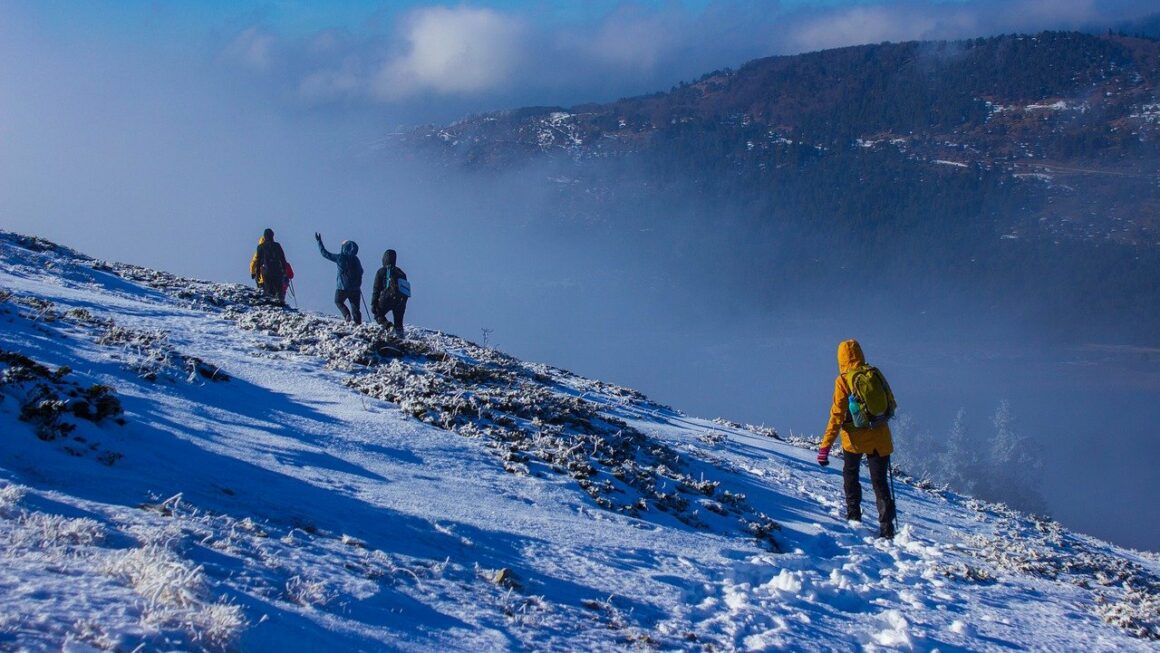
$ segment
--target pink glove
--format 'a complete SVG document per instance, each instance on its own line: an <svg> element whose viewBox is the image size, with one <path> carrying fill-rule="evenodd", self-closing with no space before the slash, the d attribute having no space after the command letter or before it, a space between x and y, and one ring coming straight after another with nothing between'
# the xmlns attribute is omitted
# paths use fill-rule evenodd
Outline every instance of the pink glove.
<svg viewBox="0 0 1160 653"><path fill-rule="evenodd" d="M829 465L829 448L824 448L818 450L817 460L818 464L824 467Z"/></svg>

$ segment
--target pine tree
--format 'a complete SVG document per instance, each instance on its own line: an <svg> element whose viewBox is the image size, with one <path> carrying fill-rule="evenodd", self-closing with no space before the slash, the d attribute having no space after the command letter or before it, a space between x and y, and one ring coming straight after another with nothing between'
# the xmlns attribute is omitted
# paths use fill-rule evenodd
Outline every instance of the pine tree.
<svg viewBox="0 0 1160 653"><path fill-rule="evenodd" d="M1022 438L1014 432L1014 421L1009 402L1002 398L992 419L992 423L996 430L996 434L991 446L991 462L993 468L1007 471L1018 458Z"/></svg>
<svg viewBox="0 0 1160 653"><path fill-rule="evenodd" d="M909 413L900 413L892 424L891 428L894 441L894 458L901 469L915 478L938 484L945 484L945 480L941 478L939 464L945 449L945 442L943 438L936 438L927 430L921 427Z"/></svg>
<svg viewBox="0 0 1160 653"><path fill-rule="evenodd" d="M1046 513L1046 503L1040 491L1042 476L1042 462L1035 454L1035 448L1031 439L1019 431L1016 419L1008 401L1002 399L991 421L996 431L990 450L990 459L984 470L986 479L980 486L981 496L986 499L1003 502L1022 510L1039 513Z"/></svg>
<svg viewBox="0 0 1160 653"><path fill-rule="evenodd" d="M974 494L980 469L980 459L978 448L970 437L965 408L959 408L947 437L947 447L945 453L939 457L939 475L944 482L957 491L967 494Z"/></svg>

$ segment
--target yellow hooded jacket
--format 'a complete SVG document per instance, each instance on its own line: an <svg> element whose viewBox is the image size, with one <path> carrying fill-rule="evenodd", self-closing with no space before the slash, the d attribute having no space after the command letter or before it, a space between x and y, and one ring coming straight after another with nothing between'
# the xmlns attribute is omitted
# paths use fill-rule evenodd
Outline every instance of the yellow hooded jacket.
<svg viewBox="0 0 1160 653"><path fill-rule="evenodd" d="M261 246L267 242L267 237L264 235L259 238L258 247L252 257L250 264L250 270L251 276L256 282L259 287L263 285L264 281L259 260L259 254L261 251ZM294 272L289 262L285 259L283 253L284 273L283 277L284 285L288 285L289 281L294 278Z"/></svg>
<svg viewBox="0 0 1160 653"><path fill-rule="evenodd" d="M845 373L866 363L859 342L851 339L841 342L838 347L837 356L840 373L836 379L829 420L821 444L821 449L826 452L831 448L840 432L843 450L850 453L863 454L875 453L883 456L891 454L893 450L891 430L886 422L866 429L847 429L842 427L848 422L848 401L851 391Z"/></svg>
<svg viewBox="0 0 1160 653"><path fill-rule="evenodd" d="M250 270L251 276L260 287L262 285L263 281L259 266L259 255L257 250L255 252L250 263ZM265 243L266 239L264 235L259 238L258 245L260 246Z"/></svg>

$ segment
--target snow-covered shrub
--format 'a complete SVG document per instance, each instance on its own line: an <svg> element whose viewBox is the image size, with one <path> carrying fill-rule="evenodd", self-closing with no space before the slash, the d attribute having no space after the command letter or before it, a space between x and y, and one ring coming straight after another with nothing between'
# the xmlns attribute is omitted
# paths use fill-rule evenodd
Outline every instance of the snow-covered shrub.
<svg viewBox="0 0 1160 653"><path fill-rule="evenodd" d="M775 429L763 425L743 424L723 418L714 418L713 422L722 426L737 430L745 430L752 433L777 440L782 440L782 438Z"/></svg>
<svg viewBox="0 0 1160 653"><path fill-rule="evenodd" d="M148 381L166 380L173 381L184 380L192 382L201 377L211 381L227 381L231 378L218 367L206 363L199 358L181 353L169 343L169 333L158 329L148 330L127 329L110 323L96 340L99 344L116 347L122 350L118 357L124 358L129 368Z"/></svg>
<svg viewBox="0 0 1160 653"><path fill-rule="evenodd" d="M725 441L727 437L723 432L717 431L707 431L698 437L699 440L704 443L710 445L716 445Z"/></svg>
<svg viewBox="0 0 1160 653"><path fill-rule="evenodd" d="M22 354L0 350L0 401L7 395L16 400L20 407L19 419L32 425L38 438L45 441L58 441L61 449L70 455L81 456L92 454L105 464L113 464L122 454L105 449L98 442L91 442L84 436L76 432L79 420L100 424L109 419L122 426L126 422L118 416L123 412L120 401L109 387L97 384L84 386L68 378L72 372L68 367L61 367L54 371Z"/></svg>
<svg viewBox="0 0 1160 653"><path fill-rule="evenodd" d="M1137 637L1152 640L1160 640L1160 591L1160 587L1136 587L1129 585L1123 590L1123 594L1119 601L1110 600L1102 596L1097 598L1096 613L1107 622L1122 628Z"/></svg>
<svg viewBox="0 0 1160 653"><path fill-rule="evenodd" d="M996 523L995 533L971 535L963 538L968 552L998 569L1072 584L1089 592L1094 612L1106 621L1121 627L1138 637L1160 641L1160 578L1127 558L1109 555L1089 545L1085 538L1068 533L1057 522L1040 516L1029 516L1005 506L974 500L967 502L967 506L984 514Z"/></svg>
<svg viewBox="0 0 1160 653"><path fill-rule="evenodd" d="M613 595L601 600L588 599L581 602L583 607L593 612L596 619L603 627L612 630L621 630L626 628L632 623L631 616L615 605Z"/></svg>
<svg viewBox="0 0 1160 653"><path fill-rule="evenodd" d="M11 518L14 514L27 492L27 488L23 486L12 484L5 484L0 490L0 518Z"/></svg>
<svg viewBox="0 0 1160 653"><path fill-rule="evenodd" d="M551 611L551 605L541 596L525 596L519 593L516 588L511 588L502 594L499 603L500 612L514 625L529 627L535 627L542 623L545 615Z"/></svg>

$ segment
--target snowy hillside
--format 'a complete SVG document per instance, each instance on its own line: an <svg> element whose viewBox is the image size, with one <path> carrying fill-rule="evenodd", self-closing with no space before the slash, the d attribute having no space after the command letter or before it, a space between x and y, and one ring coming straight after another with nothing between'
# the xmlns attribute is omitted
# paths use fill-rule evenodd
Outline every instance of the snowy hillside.
<svg viewBox="0 0 1160 653"><path fill-rule="evenodd" d="M684 650L1147 651L1160 643L1160 556L1123 549L1002 508L897 479L901 532L894 542L876 539L870 527L841 520L840 468L819 469L807 444L785 441L772 430L693 418L629 390L516 359L443 333L413 327L395 351L376 326L351 327L332 317L263 306L251 288L191 280L128 265L108 264L38 239L0 232L0 601L0 649L88 651L200 650L295 651Z"/></svg>

